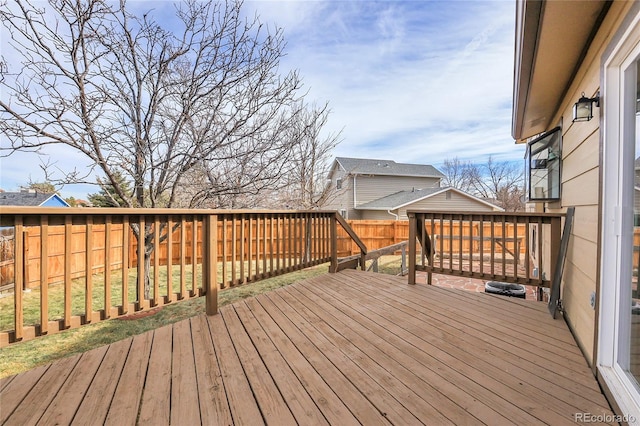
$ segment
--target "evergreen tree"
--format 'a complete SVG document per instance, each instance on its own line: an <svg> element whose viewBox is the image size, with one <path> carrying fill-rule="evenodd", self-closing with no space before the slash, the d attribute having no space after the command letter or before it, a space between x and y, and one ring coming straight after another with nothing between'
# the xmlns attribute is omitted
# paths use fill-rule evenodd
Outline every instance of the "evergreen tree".
<svg viewBox="0 0 640 426"><path fill-rule="evenodd" d="M98 180L98 184L101 186L101 190L97 193L91 194L88 195L88 199L94 207L124 207L128 205L120 196L114 187L111 183L104 183ZM131 184L120 172L114 173L114 178L120 188L127 194L132 194Z"/></svg>
<svg viewBox="0 0 640 426"><path fill-rule="evenodd" d="M36 182L30 181L26 189L35 191L39 193L52 194L57 193L57 189L52 183L47 181L43 182Z"/></svg>

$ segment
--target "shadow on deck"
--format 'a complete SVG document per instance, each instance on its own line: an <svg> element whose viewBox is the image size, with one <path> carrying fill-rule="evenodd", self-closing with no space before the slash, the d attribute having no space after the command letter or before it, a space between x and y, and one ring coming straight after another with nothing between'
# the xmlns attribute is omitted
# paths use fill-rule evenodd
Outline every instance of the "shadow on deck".
<svg viewBox="0 0 640 426"><path fill-rule="evenodd" d="M613 414L563 320L552 320L544 304L424 285L408 286L405 278L347 270L336 274L328 274L221 308L219 316L200 316L50 364L0 381L0 423L12 424L230 424L406 424L574 424L575 413Z"/></svg>

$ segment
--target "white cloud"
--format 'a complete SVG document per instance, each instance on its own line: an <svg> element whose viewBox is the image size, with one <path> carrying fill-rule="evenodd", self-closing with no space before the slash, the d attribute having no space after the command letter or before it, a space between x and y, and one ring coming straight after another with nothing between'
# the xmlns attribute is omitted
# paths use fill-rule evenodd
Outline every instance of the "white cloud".
<svg viewBox="0 0 640 426"><path fill-rule="evenodd" d="M440 164L448 157L483 160L491 154L500 159L522 161L523 148L514 144L510 136L515 14L513 1L256 1L246 1L244 13L251 17L256 10L262 22L283 27L288 49L280 70L299 69L309 93L308 101L329 102L332 110L328 131L343 131L343 141L335 151L335 155L386 158L398 161ZM38 160L21 156L19 161L2 159L2 185L12 187L14 182L24 183L31 174L33 180L40 180ZM85 165L78 157L61 154L57 151L48 151L61 168ZM173 9L167 3L137 2L156 13L170 13ZM65 187L63 194L79 197L80 193L68 194Z"/></svg>
<svg viewBox="0 0 640 426"><path fill-rule="evenodd" d="M521 148L514 145L510 135L514 15L513 4L505 2L410 2L393 2L328 2L324 8L313 2L283 2L302 11L304 25L284 26L289 49L286 65L300 70L312 98L329 101L333 112L330 122L331 130L343 129L344 142L335 150L338 155L386 157L401 161L421 161L439 163L452 156L484 158L492 154L504 159L521 159ZM269 15L269 19L277 20L277 15ZM310 20L316 23L312 26L307 25Z"/></svg>

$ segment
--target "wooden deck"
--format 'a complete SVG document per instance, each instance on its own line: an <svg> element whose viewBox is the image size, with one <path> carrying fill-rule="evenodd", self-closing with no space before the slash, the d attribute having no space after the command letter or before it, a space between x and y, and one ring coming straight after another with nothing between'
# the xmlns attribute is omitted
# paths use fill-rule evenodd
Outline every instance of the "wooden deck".
<svg viewBox="0 0 640 426"><path fill-rule="evenodd" d="M329 274L221 308L219 316L199 316L0 381L0 424L104 424L205 424L339 425L414 424L574 424L574 413L612 414L563 320L551 320L544 304L424 285L409 286L404 278L348 270L335 274Z"/></svg>

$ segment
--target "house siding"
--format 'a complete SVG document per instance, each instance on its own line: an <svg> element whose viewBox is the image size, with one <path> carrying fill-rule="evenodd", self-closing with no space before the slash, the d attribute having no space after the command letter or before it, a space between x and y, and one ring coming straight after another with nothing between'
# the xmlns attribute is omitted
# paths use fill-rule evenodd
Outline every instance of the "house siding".
<svg viewBox="0 0 640 426"><path fill-rule="evenodd" d="M426 210L465 211L494 211L493 208L483 203L455 192L451 191L451 196L448 200L446 191L402 208L399 211L401 221L408 219L407 214L407 210L418 210L422 209Z"/></svg>
<svg viewBox="0 0 640 426"><path fill-rule="evenodd" d="M627 12L631 8L632 2L614 2L595 37L562 102L551 123L552 127L559 123L563 123L562 157L561 200L547 205L547 212L563 212L570 206L576 207L570 246L567 252L562 285L562 300L565 318L571 328L578 343L590 364L594 362L594 348L596 332L596 318L595 309L591 304L592 296L596 293L600 261L598 231L600 224L600 140L600 124L597 118L587 122L572 123L572 106L583 92L589 95L596 93L600 89L601 57ZM596 110L596 115L604 112Z"/></svg>
<svg viewBox="0 0 640 426"><path fill-rule="evenodd" d="M331 191L327 201L322 207L324 209L341 211L346 210L346 219L353 220L380 218L386 220L394 218L384 211L377 213L366 211L356 210L354 207L380 198L384 196L404 190L440 187L440 178L400 176L369 175L350 175L336 163L330 174ZM337 190L337 182L340 178L342 182L342 190Z"/></svg>
<svg viewBox="0 0 640 426"><path fill-rule="evenodd" d="M342 170L338 164L335 164L330 176L331 177L330 182L331 189L327 201L322 207L323 209L340 211L345 210L346 212L346 219L358 219L359 213L354 208L353 197L354 193L353 188L353 181L352 177ZM337 185L338 180L342 180L342 188L338 190Z"/></svg>
<svg viewBox="0 0 640 426"><path fill-rule="evenodd" d="M447 199L446 191L442 193L411 204L391 212L398 215L397 220L408 220L407 211L412 210L464 211L494 211L493 208L483 203L455 192L451 191L451 197ZM361 210L361 218L368 220L391 220L396 218L386 211L380 210Z"/></svg>
<svg viewBox="0 0 640 426"><path fill-rule="evenodd" d="M46 207L69 207L69 205L62 199L59 196L55 195L50 198L43 203L42 202L41 206Z"/></svg>
<svg viewBox="0 0 640 426"><path fill-rule="evenodd" d="M360 212L360 218L364 220L394 220L397 218L386 211L380 210L365 210Z"/></svg>
<svg viewBox="0 0 640 426"><path fill-rule="evenodd" d="M403 190L419 189L440 187L440 178L417 177L403 176L382 176L378 175L374 176L358 175L356 178L356 203L359 205L375 200L387 195Z"/></svg>

